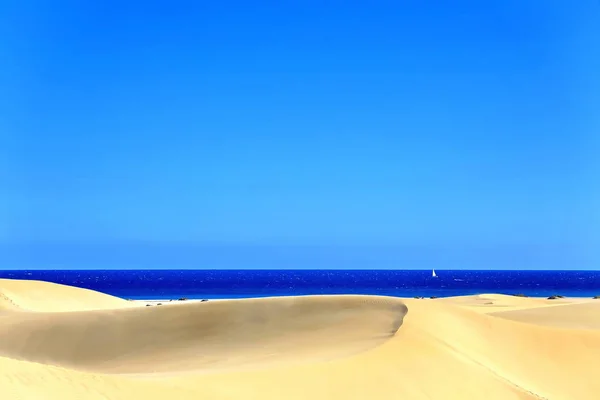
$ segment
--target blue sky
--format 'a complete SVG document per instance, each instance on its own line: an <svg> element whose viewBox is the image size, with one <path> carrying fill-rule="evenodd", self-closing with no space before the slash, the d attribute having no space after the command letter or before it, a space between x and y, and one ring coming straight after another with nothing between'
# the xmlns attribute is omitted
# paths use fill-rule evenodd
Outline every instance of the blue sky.
<svg viewBox="0 0 600 400"><path fill-rule="evenodd" d="M571 2L546 0L434 1L396 2L28 2L2 3L0 55L0 268L465 268L600 269L599 167L600 111L600 3L596 0Z"/></svg>

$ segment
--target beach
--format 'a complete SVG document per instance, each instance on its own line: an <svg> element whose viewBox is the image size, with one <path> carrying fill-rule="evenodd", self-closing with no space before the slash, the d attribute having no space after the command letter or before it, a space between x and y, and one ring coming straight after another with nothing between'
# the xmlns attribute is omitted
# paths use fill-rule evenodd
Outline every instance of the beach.
<svg viewBox="0 0 600 400"><path fill-rule="evenodd" d="M563 298L553 300L492 294L429 299L404 299L395 297L348 295L277 297L212 301L129 301L90 290L40 281L0 279L0 398L5 399L199 399L437 399L545 399L586 400L600 397L597 362L600 357L600 300Z"/></svg>

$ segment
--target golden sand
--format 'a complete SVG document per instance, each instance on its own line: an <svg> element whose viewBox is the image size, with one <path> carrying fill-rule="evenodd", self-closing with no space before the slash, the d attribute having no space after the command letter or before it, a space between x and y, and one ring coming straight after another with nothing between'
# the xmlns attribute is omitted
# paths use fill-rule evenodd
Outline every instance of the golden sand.
<svg viewBox="0 0 600 400"><path fill-rule="evenodd" d="M407 399L474 400L546 399L583 400L600 398L600 377L597 366L600 355L600 300L565 299L555 300L521 298L494 294L433 300L403 299L373 296L314 296L199 302L173 302L151 307L87 290L42 282L0 280L0 400L151 399L273 399Z"/></svg>

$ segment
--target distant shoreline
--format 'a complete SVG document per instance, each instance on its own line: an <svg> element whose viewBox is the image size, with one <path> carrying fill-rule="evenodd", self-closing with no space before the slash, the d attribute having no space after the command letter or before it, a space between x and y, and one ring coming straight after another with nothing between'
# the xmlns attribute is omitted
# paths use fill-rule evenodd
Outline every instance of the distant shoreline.
<svg viewBox="0 0 600 400"><path fill-rule="evenodd" d="M326 294L319 294L315 295L287 295L281 296L275 295L271 296L253 297L211 298L186 298L185 300L177 299L123 299L126 300L141 303L145 303L154 305L159 304L176 304L194 302L208 302L232 300L257 299L266 298L289 297L323 296L346 296L343 294L328 295ZM422 296L416 297L384 296L387 297L395 297L402 300L418 299L423 300L450 299L465 297L482 296L490 295L487 293L482 293L480 294L473 294L461 296L429 297ZM581 301L594 299L594 296L590 297L578 296L564 296L554 300L563 301ZM533 299L548 300L548 296L522 296L508 295L500 293L494 293L494 295L501 295L512 296L518 298L528 298ZM346 294L349 296L353 296L357 294ZM367 297L372 295L363 295Z"/></svg>
<svg viewBox="0 0 600 400"><path fill-rule="evenodd" d="M437 297L441 298L472 295L480 293L500 293L510 295L522 294L527 297L542 298L559 295L571 298L591 298L600 295L600 271L502 271L450 270L436 269L437 277L432 277L432 270L308 270L111 270L99 271L95 270L15 271L0 271L0 278L46 281L89 289L126 299L160 301L176 300L180 298L215 300L220 299L314 295L338 295L342 294L390 296L404 298L427 297Z"/></svg>

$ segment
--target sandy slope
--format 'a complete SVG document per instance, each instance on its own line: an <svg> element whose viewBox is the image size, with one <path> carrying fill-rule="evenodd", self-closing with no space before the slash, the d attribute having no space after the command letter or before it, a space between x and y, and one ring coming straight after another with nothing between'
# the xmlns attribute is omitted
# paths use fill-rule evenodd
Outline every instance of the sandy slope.
<svg viewBox="0 0 600 400"><path fill-rule="evenodd" d="M140 306L97 293L37 282L2 281L0 290L6 298L0 308L0 399L9 399L247 399L487 399L549 399L582 400L599 398L600 386L596 365L600 355L600 330L565 328L574 321L589 329L600 301L557 304L539 299L517 299L506 296L489 295L437 300L408 300L368 296L319 296L187 303L149 307ZM546 326L553 315L562 320L568 314L571 322L560 328ZM57 313L48 304L55 304Z"/></svg>
<svg viewBox="0 0 600 400"><path fill-rule="evenodd" d="M569 298L550 300L543 298L527 298L495 294L483 294L472 296L462 296L435 300L441 302L459 305L463 308L501 318L533 324L553 327L583 329L595 329L600 330L600 299L578 298Z"/></svg>
<svg viewBox="0 0 600 400"><path fill-rule="evenodd" d="M584 329L591 329L600 330L600 300L592 300L579 303L557 305L554 307L540 307L499 312L490 313L489 315L528 323L554 327Z"/></svg>
<svg viewBox="0 0 600 400"><path fill-rule="evenodd" d="M545 298L531 298L497 294L480 294L482 295L462 296L436 299L436 301L457 305L470 310L483 313L493 313L507 311L523 310L532 308L547 307L577 303L589 302L591 299L571 298L567 298L552 300L548 300Z"/></svg>

